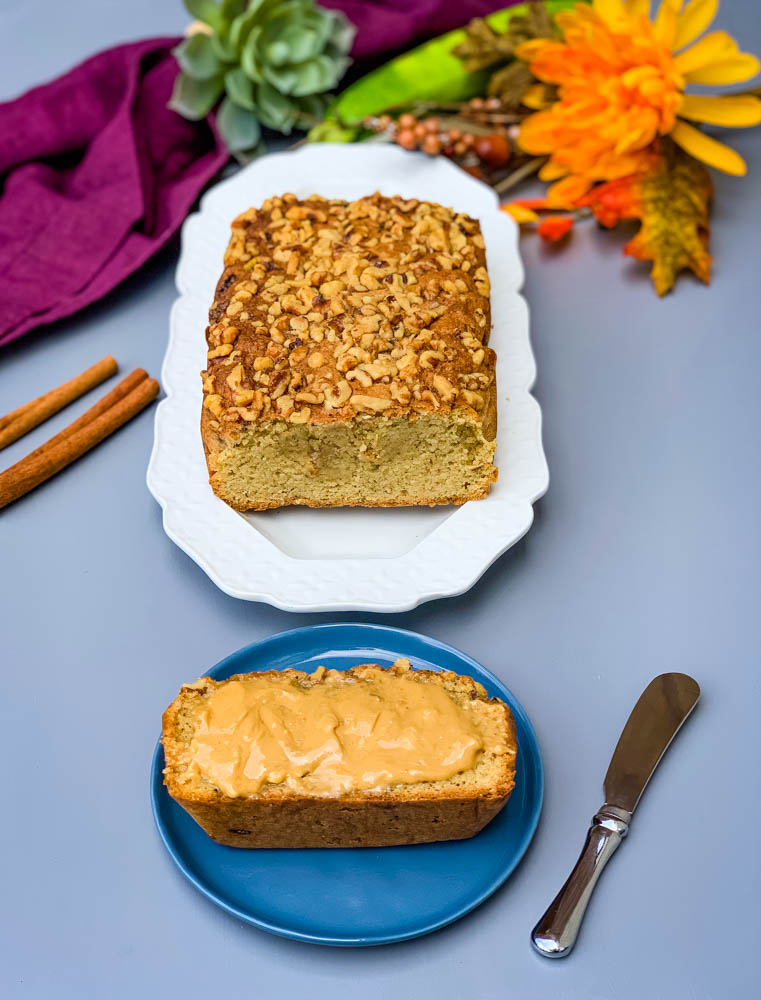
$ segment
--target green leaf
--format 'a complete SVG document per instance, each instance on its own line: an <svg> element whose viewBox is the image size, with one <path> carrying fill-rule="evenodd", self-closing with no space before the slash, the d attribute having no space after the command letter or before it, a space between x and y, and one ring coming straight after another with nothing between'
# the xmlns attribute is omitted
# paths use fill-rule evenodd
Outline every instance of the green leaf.
<svg viewBox="0 0 761 1000"><path fill-rule="evenodd" d="M270 43L266 46L266 57L274 66L282 66L291 61L290 56L291 54L287 42L281 39L275 41Z"/></svg>
<svg viewBox="0 0 761 1000"><path fill-rule="evenodd" d="M232 24L229 35L229 43L236 53L236 56L240 54L251 30L259 19L258 4L253 4L247 11L235 18Z"/></svg>
<svg viewBox="0 0 761 1000"><path fill-rule="evenodd" d="M317 126L323 119L326 108L330 101L330 96L323 94L311 95L296 99L296 114L294 118L294 128L301 129L305 131Z"/></svg>
<svg viewBox="0 0 761 1000"><path fill-rule="evenodd" d="M261 71L263 79L268 82L275 88L285 94L291 94L297 82L298 76L296 69L289 66L278 68L266 61L262 63Z"/></svg>
<svg viewBox="0 0 761 1000"><path fill-rule="evenodd" d="M216 31L222 30L224 26L224 19L220 5L214 0L184 0L185 7L192 16L201 21L207 24Z"/></svg>
<svg viewBox="0 0 761 1000"><path fill-rule="evenodd" d="M222 68L221 64L214 51L211 37L203 33L199 33L187 38L172 50L180 66L181 70L197 80L207 80L219 75Z"/></svg>
<svg viewBox="0 0 761 1000"><path fill-rule="evenodd" d="M290 22L298 21L303 18L305 14L314 9L313 0L265 0L263 10L266 11L267 19L272 22L279 20Z"/></svg>
<svg viewBox="0 0 761 1000"><path fill-rule="evenodd" d="M294 96L301 96L323 92L332 88L340 79L348 65L349 60L344 57L332 58L327 55L322 55L293 68L296 73L296 80L290 91Z"/></svg>
<svg viewBox="0 0 761 1000"><path fill-rule="evenodd" d="M246 10L247 4L246 0L222 0L221 8L222 16L229 26L235 18L239 16Z"/></svg>
<svg viewBox="0 0 761 1000"><path fill-rule="evenodd" d="M210 38L212 48L218 59L225 63L231 63L236 61L236 53L230 42L228 33L218 34L214 33Z"/></svg>
<svg viewBox="0 0 761 1000"><path fill-rule="evenodd" d="M317 119L321 119L330 100L329 96L324 94L317 94L301 97L297 102L299 109Z"/></svg>
<svg viewBox="0 0 761 1000"><path fill-rule="evenodd" d="M217 117L217 126L229 150L233 153L253 149L261 139L261 128L256 116L253 112L240 107L226 97L222 102Z"/></svg>
<svg viewBox="0 0 761 1000"><path fill-rule="evenodd" d="M326 57L322 56L308 61L294 68L297 74L295 83L292 89L293 96L301 96L323 92L332 86L333 75L331 61Z"/></svg>
<svg viewBox="0 0 761 1000"><path fill-rule="evenodd" d="M251 29L243 46L241 54L241 67L247 76L254 82L260 82L262 79L262 66L258 51L258 41L262 31L261 27L257 25Z"/></svg>
<svg viewBox="0 0 761 1000"><path fill-rule="evenodd" d="M287 134L291 131L296 117L296 109L293 103L283 94L270 84L265 81L258 86L257 90L256 99L260 120L267 126Z"/></svg>
<svg viewBox="0 0 761 1000"><path fill-rule="evenodd" d="M326 119L315 126L308 132L307 139L310 142L352 142L357 140L359 131L357 128L344 128L337 124L334 120Z"/></svg>
<svg viewBox="0 0 761 1000"><path fill-rule="evenodd" d="M190 120L201 120L207 115L223 92L224 86L224 81L222 76L206 80L197 80L182 72L177 76L168 107Z"/></svg>
<svg viewBox="0 0 761 1000"><path fill-rule="evenodd" d="M254 111L256 107L254 85L240 67L229 71L225 76L225 88L228 95L233 102L244 108Z"/></svg>
<svg viewBox="0 0 761 1000"><path fill-rule="evenodd" d="M298 63L314 57L322 51L323 46L317 30L314 28L301 25L290 25L283 30L276 44L283 46L286 55L282 62L288 61Z"/></svg>
<svg viewBox="0 0 761 1000"><path fill-rule="evenodd" d="M327 29L327 34L326 38L329 37L332 44L342 53L348 53L351 49L357 30L350 20L340 11L330 11L325 19L330 22Z"/></svg>

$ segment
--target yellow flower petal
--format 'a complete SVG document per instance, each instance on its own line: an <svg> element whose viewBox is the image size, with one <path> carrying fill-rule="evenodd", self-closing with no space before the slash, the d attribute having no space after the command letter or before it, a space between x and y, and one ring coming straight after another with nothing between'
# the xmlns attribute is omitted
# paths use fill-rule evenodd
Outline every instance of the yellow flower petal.
<svg viewBox="0 0 761 1000"><path fill-rule="evenodd" d="M716 31L707 35L691 47L675 57L674 66L677 72L684 75L718 60L740 55L738 45L730 35L722 31Z"/></svg>
<svg viewBox="0 0 761 1000"><path fill-rule="evenodd" d="M538 222L539 218L538 214L532 210L515 203L508 203L501 206L501 210L510 215L516 223L521 224Z"/></svg>
<svg viewBox="0 0 761 1000"><path fill-rule="evenodd" d="M735 56L730 56L724 59L720 59L684 74L685 81L692 83L710 85L723 85L741 82L749 79L758 73L761 65L755 56L745 53L741 53Z"/></svg>
<svg viewBox="0 0 761 1000"><path fill-rule="evenodd" d="M545 181L553 181L565 176L568 174L568 169L549 160L547 163L543 165L538 174L538 178Z"/></svg>
<svg viewBox="0 0 761 1000"><path fill-rule="evenodd" d="M687 123L679 121L670 134L673 140L683 149L692 156L708 165L727 173L739 176L745 175L747 168L745 163L741 156L728 146L714 139Z"/></svg>
<svg viewBox="0 0 761 1000"><path fill-rule="evenodd" d="M536 84L527 88L523 93L520 100L523 105L533 110L541 110L550 106L552 102L547 99L548 88L541 84Z"/></svg>
<svg viewBox="0 0 761 1000"><path fill-rule="evenodd" d="M608 26L614 28L628 21L628 13L625 5L622 0L593 0L593 7L596 12Z"/></svg>
<svg viewBox="0 0 761 1000"><path fill-rule="evenodd" d="M650 7L650 0L625 0L625 5L630 17L638 19L643 16L649 19Z"/></svg>
<svg viewBox="0 0 761 1000"><path fill-rule="evenodd" d="M718 97L687 95L676 113L681 117L714 125L730 127L750 127L761 123L761 99L748 95L734 95Z"/></svg>
<svg viewBox="0 0 761 1000"><path fill-rule="evenodd" d="M672 45L676 32L677 24L677 17L682 4L682 0L662 0L654 22L654 31L655 37L670 49Z"/></svg>
<svg viewBox="0 0 761 1000"><path fill-rule="evenodd" d="M677 20L677 28L673 43L674 50L681 49L690 43L705 31L716 15L718 8L718 0L690 0L680 14Z"/></svg>

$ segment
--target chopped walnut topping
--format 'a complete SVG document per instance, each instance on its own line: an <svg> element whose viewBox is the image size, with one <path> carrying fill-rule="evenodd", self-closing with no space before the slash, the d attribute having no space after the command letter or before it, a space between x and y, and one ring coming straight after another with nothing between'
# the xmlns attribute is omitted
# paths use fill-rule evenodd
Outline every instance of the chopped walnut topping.
<svg viewBox="0 0 761 1000"><path fill-rule="evenodd" d="M210 410L215 416L221 416L224 409L222 397L220 394L207 394L204 399L204 406Z"/></svg>
<svg viewBox="0 0 761 1000"><path fill-rule="evenodd" d="M347 380L340 380L337 384L334 390L329 388L325 389L325 403L327 408L331 409L340 407L349 401L352 394L351 387Z"/></svg>
<svg viewBox="0 0 761 1000"><path fill-rule="evenodd" d="M373 379L367 372L359 368L356 368L347 372L346 377L347 381L358 381L363 387L368 388L373 384Z"/></svg>
<svg viewBox="0 0 761 1000"><path fill-rule="evenodd" d="M408 386L396 382L392 382L390 388L391 397L402 405L406 405L410 402L411 396L411 392Z"/></svg>
<svg viewBox="0 0 761 1000"><path fill-rule="evenodd" d="M466 403L474 409L479 411L483 408L484 402L482 395L479 393L465 389L462 394Z"/></svg>
<svg viewBox="0 0 761 1000"><path fill-rule="evenodd" d="M393 405L393 401L386 398L355 393L350 397L350 401L357 409L378 412L386 409Z"/></svg>
<svg viewBox="0 0 761 1000"><path fill-rule="evenodd" d="M213 348L209 351L207 356L210 360L215 358L229 356L233 350L233 345L229 343L223 343L218 346Z"/></svg>
<svg viewBox="0 0 761 1000"><path fill-rule="evenodd" d="M435 374L433 377L433 386L435 390L442 398L444 402L448 402L454 398L457 391L451 383L443 375Z"/></svg>
<svg viewBox="0 0 761 1000"><path fill-rule="evenodd" d="M353 414L429 412L481 412L494 378L494 353L486 348L489 329L489 282L478 222L461 213L416 199L386 198L376 194L352 203L315 197L300 200L293 195L271 198L235 219L207 330L208 364L202 380L206 408L217 423L277 419L300 423L350 419Z"/></svg>

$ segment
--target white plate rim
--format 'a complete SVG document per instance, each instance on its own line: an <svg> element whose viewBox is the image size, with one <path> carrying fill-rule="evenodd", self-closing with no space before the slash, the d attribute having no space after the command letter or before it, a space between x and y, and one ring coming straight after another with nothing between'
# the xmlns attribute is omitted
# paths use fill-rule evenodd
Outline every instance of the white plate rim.
<svg viewBox="0 0 761 1000"><path fill-rule="evenodd" d="M410 154L394 146L319 144L265 156L210 189L183 226L176 281L179 294L170 313L170 337L161 373L165 396L156 409L154 443L146 477L149 489L162 508L164 529L168 536L199 565L223 592L240 599L264 602L289 612L356 611L383 613L407 611L427 601L461 594L471 588L495 560L527 533L533 521L533 503L548 490L549 474L542 444L540 407L530 392L537 372L530 343L528 307L519 290L524 280L516 224L499 209L495 193L441 157ZM492 286L493 327L491 344L497 349L500 414L499 448L509 436L509 471L500 457L500 480L488 498L464 504L408 552L382 560L382 574L376 558L302 559L289 556L211 493L203 465L203 477L182 475L189 468L197 472L202 454L199 429L200 383L197 373L203 366L205 343L198 330L221 269L221 259L233 215L270 195L286 190L335 196L353 186L343 197L357 197L377 188L384 193L430 198L468 211L481 219Z"/></svg>

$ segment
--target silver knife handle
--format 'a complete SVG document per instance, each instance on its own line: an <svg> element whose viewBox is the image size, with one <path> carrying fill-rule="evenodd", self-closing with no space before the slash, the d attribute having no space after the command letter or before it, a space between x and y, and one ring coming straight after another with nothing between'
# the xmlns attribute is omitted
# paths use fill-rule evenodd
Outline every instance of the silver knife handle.
<svg viewBox="0 0 761 1000"><path fill-rule="evenodd" d="M532 942L536 950L545 957L558 958L568 955L574 946L583 917L593 890L604 867L628 831L631 813L606 803L595 816L580 857L566 882L532 932Z"/></svg>

